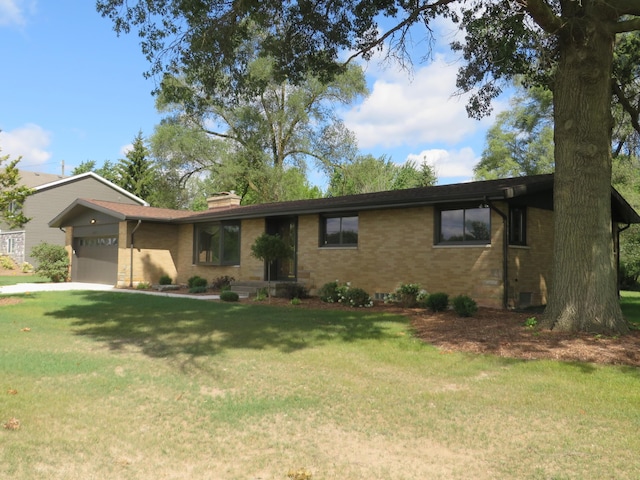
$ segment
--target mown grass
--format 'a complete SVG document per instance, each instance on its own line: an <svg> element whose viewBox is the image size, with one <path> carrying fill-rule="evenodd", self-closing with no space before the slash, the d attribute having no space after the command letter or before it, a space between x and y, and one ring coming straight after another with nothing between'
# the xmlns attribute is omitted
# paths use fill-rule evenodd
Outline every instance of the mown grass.
<svg viewBox="0 0 640 480"><path fill-rule="evenodd" d="M48 283L51 281L44 277L37 275L21 275L16 273L15 275L0 275L0 286L9 285L14 285L20 283Z"/></svg>
<svg viewBox="0 0 640 480"><path fill-rule="evenodd" d="M407 318L370 313L366 310L316 311L260 305L229 304L108 292L58 292L23 295L21 304L0 306L0 424L15 416L22 423L19 430L0 429L0 478L45 479L124 478L129 479L285 479L289 471L305 468L316 479L491 479L537 479L638 478L640 439L640 371L634 368L545 361L522 361L442 352L411 337ZM624 308L628 315L640 312L640 296L624 295Z"/></svg>

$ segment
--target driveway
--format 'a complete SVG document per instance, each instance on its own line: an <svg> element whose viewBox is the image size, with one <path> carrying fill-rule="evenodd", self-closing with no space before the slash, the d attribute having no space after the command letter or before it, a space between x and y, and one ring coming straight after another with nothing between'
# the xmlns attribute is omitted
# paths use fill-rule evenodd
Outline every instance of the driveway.
<svg viewBox="0 0 640 480"><path fill-rule="evenodd" d="M166 296L188 298L204 300L219 300L219 295L188 295L154 291L117 288L112 285L76 282L66 282L62 283L23 283L12 285L0 286L0 295L9 294L18 294L30 292L47 291L91 290L92 291L113 291L125 293L135 293L162 296Z"/></svg>

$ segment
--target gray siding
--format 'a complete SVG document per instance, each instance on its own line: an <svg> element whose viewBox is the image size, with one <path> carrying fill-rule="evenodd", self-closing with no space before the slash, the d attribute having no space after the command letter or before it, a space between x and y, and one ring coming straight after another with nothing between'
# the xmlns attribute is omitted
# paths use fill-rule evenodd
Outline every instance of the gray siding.
<svg viewBox="0 0 640 480"><path fill-rule="evenodd" d="M48 222L58 215L74 201L79 198L102 200L136 205L140 204L129 197L92 177L84 177L77 180L57 185L53 187L41 190L28 197L24 206L25 215L33 219L23 227L26 232L25 247L25 261L34 264L34 260L30 255L32 248L42 242L65 246L65 234L61 230L49 227Z"/></svg>

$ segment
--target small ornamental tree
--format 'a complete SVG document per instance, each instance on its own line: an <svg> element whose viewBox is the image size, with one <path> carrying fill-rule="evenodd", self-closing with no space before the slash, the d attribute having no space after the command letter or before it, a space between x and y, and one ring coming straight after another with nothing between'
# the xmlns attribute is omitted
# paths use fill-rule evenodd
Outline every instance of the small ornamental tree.
<svg viewBox="0 0 640 480"><path fill-rule="evenodd" d="M288 244L277 234L271 235L265 233L258 237L257 237L254 243L251 247L251 252L252 256L267 263L268 291L270 293L271 268L273 261L292 258L293 252L292 246Z"/></svg>
<svg viewBox="0 0 640 480"><path fill-rule="evenodd" d="M18 229L23 227L30 219L23 214L22 208L26 199L34 190L20 184L20 177L17 165L21 159L21 157L11 160L9 155L0 156L0 165L8 162L4 168L0 170L0 215L7 224L10 229Z"/></svg>
<svg viewBox="0 0 640 480"><path fill-rule="evenodd" d="M49 279L55 283L64 282L68 280L69 274L69 257L67 252L63 246L44 243L42 243L32 248L32 256L39 261L35 272Z"/></svg>

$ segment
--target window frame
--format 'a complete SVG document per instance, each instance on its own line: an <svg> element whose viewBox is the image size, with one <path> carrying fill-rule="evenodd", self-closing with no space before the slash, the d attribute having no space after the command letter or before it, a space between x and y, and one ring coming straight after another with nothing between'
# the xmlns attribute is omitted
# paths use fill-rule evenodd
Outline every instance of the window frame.
<svg viewBox="0 0 640 480"><path fill-rule="evenodd" d="M437 206L434 218L435 223L434 234L434 244L442 246L480 246L491 245L492 241L492 215L491 208L487 205L469 204L465 204L445 205ZM486 210L488 213L488 238L480 240L465 240L466 232L465 223L466 225L466 212L469 210ZM455 211L463 211L462 224L462 240L442 240L442 212L453 212Z"/></svg>
<svg viewBox="0 0 640 480"><path fill-rule="evenodd" d="M219 222L208 222L198 223L194 225L193 242L193 264L205 266L235 266L240 265L241 253L241 221L221 221ZM213 261L201 261L200 256L201 234L203 230L214 226L219 228L219 237L217 241L217 260ZM227 232L226 227L237 227L237 256L226 260L228 247L225 243Z"/></svg>
<svg viewBox="0 0 640 480"><path fill-rule="evenodd" d="M322 248L342 248L357 247L359 240L359 217L358 213L350 212L349 213L335 214L320 214L319 245ZM340 219L340 224L338 232L339 238L339 243L327 243L327 221L333 219ZM346 242L344 238L345 232L351 231L343 229L343 223L344 219L350 219L355 217L356 221L356 229L355 233L356 237L356 242Z"/></svg>
<svg viewBox="0 0 640 480"><path fill-rule="evenodd" d="M509 211L508 242L509 245L520 246L527 246L527 210L526 206L510 206ZM514 221L516 214L518 217L518 222ZM516 233L516 227L518 231Z"/></svg>

